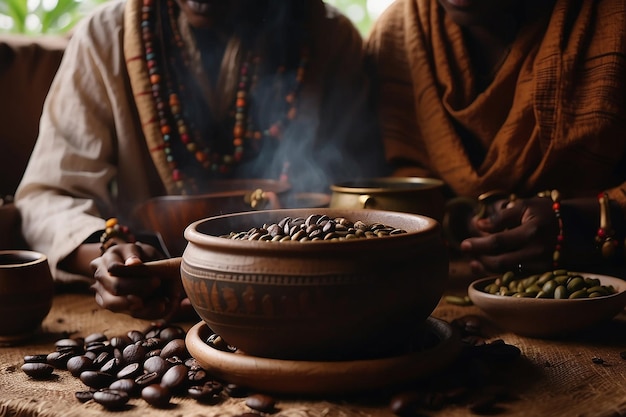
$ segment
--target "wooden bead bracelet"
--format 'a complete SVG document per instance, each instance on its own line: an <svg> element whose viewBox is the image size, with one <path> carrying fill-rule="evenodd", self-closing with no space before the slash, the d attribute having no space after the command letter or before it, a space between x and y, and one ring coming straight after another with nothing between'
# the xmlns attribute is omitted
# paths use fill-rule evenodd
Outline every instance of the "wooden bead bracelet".
<svg viewBox="0 0 626 417"><path fill-rule="evenodd" d="M562 246L564 242L564 231L562 218L561 214L560 197L560 193L557 189L543 191L537 194L538 197L549 197L552 201L552 208L554 212L557 222L558 226L558 234L557 234L555 247L552 258L554 268L557 268L559 264L561 256Z"/></svg>
<svg viewBox="0 0 626 417"><path fill-rule="evenodd" d="M135 236L130 232L128 227L119 224L117 218L111 218L106 221L105 229L100 238L101 247L100 248L102 255L111 247L116 245L120 241L131 243L135 243Z"/></svg>
<svg viewBox="0 0 626 417"><path fill-rule="evenodd" d="M598 248L601 254L604 259L613 259L617 252L618 241L615 237L615 231L612 226L610 207L610 201L606 192L598 194L598 200L600 208L600 216L599 227L595 239Z"/></svg>

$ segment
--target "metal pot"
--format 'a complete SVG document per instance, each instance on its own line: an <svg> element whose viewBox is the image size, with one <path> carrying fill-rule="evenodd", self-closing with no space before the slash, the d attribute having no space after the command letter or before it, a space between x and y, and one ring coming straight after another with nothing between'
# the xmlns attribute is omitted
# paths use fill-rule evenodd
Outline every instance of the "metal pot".
<svg viewBox="0 0 626 417"><path fill-rule="evenodd" d="M347 208L351 209L362 208L403 212L425 215L441 222L443 218L445 200L443 193L444 182L440 179L416 177L384 177L380 178L362 179L335 184L331 186L332 193L330 204L331 208Z"/></svg>

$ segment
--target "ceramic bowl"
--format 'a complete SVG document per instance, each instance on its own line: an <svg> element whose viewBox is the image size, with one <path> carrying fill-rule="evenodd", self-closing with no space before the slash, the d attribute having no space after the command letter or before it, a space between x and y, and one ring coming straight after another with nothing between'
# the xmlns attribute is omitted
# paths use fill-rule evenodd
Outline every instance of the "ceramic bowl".
<svg viewBox="0 0 626 417"><path fill-rule="evenodd" d="M316 209L284 209L239 213L214 217L194 222L184 231L188 244L182 256L181 271L183 285L192 304L201 318L228 343L250 355L286 359L330 359L380 356L400 347L408 340L414 328L422 324L436 306L443 292L448 275L448 259L439 223L428 217L413 214L371 210ZM378 223L402 229L408 233L368 239L364 238L338 241L278 242L227 239L219 236L277 222L287 217L305 219L312 214L326 215L332 218L342 217L353 221L360 220L368 224Z"/></svg>
<svg viewBox="0 0 626 417"><path fill-rule="evenodd" d="M51 308L54 291L53 279L51 274L46 256L37 252L25 250L2 250L0 254L0 342L8 344L16 343L28 338L36 332Z"/></svg>
<svg viewBox="0 0 626 417"><path fill-rule="evenodd" d="M609 320L619 313L626 305L626 281L615 277L582 272L578 273L584 277L598 278L602 285L611 285L617 290L615 294L594 298L560 299L516 298L511 296L493 295L483 291L486 286L494 281L495 277L481 279L474 282L468 287L468 294L472 302L487 314L491 320L502 328L522 336L541 338L549 338L563 336L582 331L605 320Z"/></svg>

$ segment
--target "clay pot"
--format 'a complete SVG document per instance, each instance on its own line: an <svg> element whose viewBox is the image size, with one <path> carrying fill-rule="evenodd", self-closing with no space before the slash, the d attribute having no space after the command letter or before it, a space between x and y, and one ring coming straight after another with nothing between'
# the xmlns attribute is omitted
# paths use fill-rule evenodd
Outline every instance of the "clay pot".
<svg viewBox="0 0 626 417"><path fill-rule="evenodd" d="M257 179L259 180L227 180L211 182L211 193L188 196L175 195L161 196L150 199L135 208L133 218L137 228L156 232L160 234L169 253L173 256L180 256L187 243L183 235L185 228L191 223L197 220L222 214L280 207L280 198L288 192L291 187L288 183L270 180Z"/></svg>
<svg viewBox="0 0 626 417"><path fill-rule="evenodd" d="M38 329L50 310L54 293L53 279L51 274L46 256L40 253L26 250L5 250L0 252L0 342L6 344L19 342L32 336Z"/></svg>
<svg viewBox="0 0 626 417"><path fill-rule="evenodd" d="M181 273L183 285L192 304L202 319L229 344L250 355L287 359L348 359L389 355L406 348L416 330L432 312L442 295L448 274L447 252L443 242L439 223L428 217L414 214L371 210L317 209L288 209L241 213L219 216L194 222L185 231L185 237L189 242L182 256ZM334 241L282 242L232 240L219 236L277 222L286 217L307 217L312 214L325 214L332 218L344 217L352 221L360 220L369 224L378 223L403 229L408 233L381 237Z"/></svg>
<svg viewBox="0 0 626 417"><path fill-rule="evenodd" d="M419 214L431 217L441 222L443 217L445 202L443 192L444 182L438 179L415 177L386 177L378 178L362 179L335 184L331 186L332 192L330 204L331 208L355 209L362 208L395 211Z"/></svg>

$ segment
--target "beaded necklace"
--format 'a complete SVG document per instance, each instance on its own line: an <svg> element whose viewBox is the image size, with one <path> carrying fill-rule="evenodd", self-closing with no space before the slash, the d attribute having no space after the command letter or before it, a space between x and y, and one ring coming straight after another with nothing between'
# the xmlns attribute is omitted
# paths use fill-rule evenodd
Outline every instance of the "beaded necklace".
<svg viewBox="0 0 626 417"><path fill-rule="evenodd" d="M177 77L175 65L176 59L182 61L183 68L190 69L190 60L185 51L184 42L178 27L177 16L177 7L174 0L143 0L141 29L145 55L160 130L163 141L162 145L151 149L151 152L164 152L171 172L172 178L181 194L191 194L199 192L202 188L197 182L191 165L201 166L207 177L227 177L232 173L235 166L245 158L254 156L254 152L260 148L260 142L265 139L281 140L285 128L297 115L297 96L300 90L309 58L308 49L303 46L295 78L293 89L284 95L286 110L284 115L263 130L255 125L250 109L250 92L254 89L258 76L261 59L251 51L246 51L239 69L237 88L232 110L233 125L232 132L231 153L219 152L208 141L204 141L200 132L195 126L181 98L188 93L184 75ZM179 56L167 56L165 40L169 37ZM159 7L164 1L167 8L168 26L162 23ZM280 66L277 71L276 78L280 80L286 68ZM183 148L193 158L185 157L181 152Z"/></svg>

